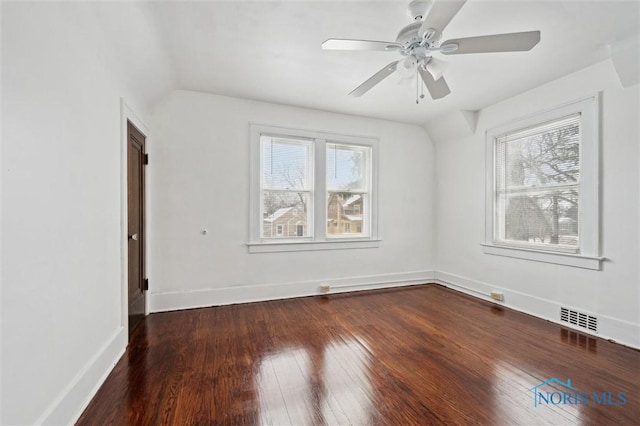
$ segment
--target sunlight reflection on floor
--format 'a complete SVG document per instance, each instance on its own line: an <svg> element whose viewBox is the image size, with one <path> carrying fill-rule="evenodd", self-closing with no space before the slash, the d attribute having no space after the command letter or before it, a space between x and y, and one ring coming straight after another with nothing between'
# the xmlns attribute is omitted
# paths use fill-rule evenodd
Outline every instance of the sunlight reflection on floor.
<svg viewBox="0 0 640 426"><path fill-rule="evenodd" d="M353 339L335 342L323 347L295 347L263 357L256 383L259 395L261 424L370 424L372 412L372 387L367 373L369 366L369 355L359 342Z"/></svg>

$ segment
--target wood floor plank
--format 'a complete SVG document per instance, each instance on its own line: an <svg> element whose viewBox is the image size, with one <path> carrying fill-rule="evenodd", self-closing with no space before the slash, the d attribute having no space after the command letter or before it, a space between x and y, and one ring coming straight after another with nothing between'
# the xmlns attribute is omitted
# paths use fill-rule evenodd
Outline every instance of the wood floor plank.
<svg viewBox="0 0 640 426"><path fill-rule="evenodd" d="M502 425L559 424L636 425L640 416L640 352L435 285L424 285L404 288L206 308L149 315L136 330L129 347L77 423L81 425L160 425L191 424L252 425L263 424L326 425L455 424ZM532 388L551 378L571 380L572 390L557 384L546 385L543 392L568 399L563 403L545 403L535 406ZM570 403L578 392L590 398L587 404ZM615 404L621 392L626 404Z"/></svg>

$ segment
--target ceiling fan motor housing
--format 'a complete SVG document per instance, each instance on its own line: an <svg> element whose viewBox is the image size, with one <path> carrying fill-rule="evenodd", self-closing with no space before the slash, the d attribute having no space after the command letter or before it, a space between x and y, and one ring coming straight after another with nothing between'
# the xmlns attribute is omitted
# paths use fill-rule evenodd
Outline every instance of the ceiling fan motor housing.
<svg viewBox="0 0 640 426"><path fill-rule="evenodd" d="M420 29L422 22L418 21L405 26L397 35L396 42L403 45L406 49L409 46L414 43L420 43L422 40L418 33L419 28Z"/></svg>
<svg viewBox="0 0 640 426"><path fill-rule="evenodd" d="M422 22L418 21L404 27L399 33L395 41L403 46L399 51L403 56L411 55L415 55L419 57L431 57L430 52L438 49L439 41L439 37L434 37L434 33L428 32L425 38L419 36L419 32Z"/></svg>

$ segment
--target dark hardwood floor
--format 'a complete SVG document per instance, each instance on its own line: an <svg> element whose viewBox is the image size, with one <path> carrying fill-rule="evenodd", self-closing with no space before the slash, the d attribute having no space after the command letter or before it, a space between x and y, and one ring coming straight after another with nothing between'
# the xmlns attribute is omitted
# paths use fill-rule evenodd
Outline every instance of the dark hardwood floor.
<svg viewBox="0 0 640 426"><path fill-rule="evenodd" d="M503 425L573 424L614 425L640 424L640 352L434 285L424 285L405 288L285 300L153 314L146 318L135 332L128 349L79 420L78 425L156 425L351 424L355 425L460 424ZM533 388L554 377L570 387L555 382Z"/></svg>

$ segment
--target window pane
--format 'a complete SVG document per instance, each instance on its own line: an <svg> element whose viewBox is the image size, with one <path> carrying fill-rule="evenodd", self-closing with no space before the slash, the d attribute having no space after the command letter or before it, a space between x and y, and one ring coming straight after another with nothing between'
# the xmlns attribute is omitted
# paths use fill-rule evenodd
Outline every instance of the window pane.
<svg viewBox="0 0 640 426"><path fill-rule="evenodd" d="M530 129L506 135L498 139L497 151L498 167L498 188L525 187L534 187L563 184L571 184L579 182L580 148L580 114L542 124Z"/></svg>
<svg viewBox="0 0 640 426"><path fill-rule="evenodd" d="M328 190L340 190L363 191L368 190L369 186L368 178L370 151L370 147L350 146L327 143L327 156L326 160L327 182L327 186Z"/></svg>
<svg viewBox="0 0 640 426"><path fill-rule="evenodd" d="M543 194L531 195L506 195L502 197L499 209L504 216L504 239L508 241L516 241L520 242L578 247L578 195L577 190L563 190L561 191L549 191Z"/></svg>
<svg viewBox="0 0 640 426"><path fill-rule="evenodd" d="M310 167L312 141L268 136L261 136L262 166L262 184L264 189L309 189L311 172Z"/></svg>
<svg viewBox="0 0 640 426"><path fill-rule="evenodd" d="M310 235L308 215L307 212L312 210L309 193L305 192L263 191L263 215L262 238L286 238L307 237Z"/></svg>
<svg viewBox="0 0 640 426"><path fill-rule="evenodd" d="M327 235L365 235L365 223L364 219L367 207L366 200L366 194L358 193L359 194L340 192L329 192L327 206Z"/></svg>

